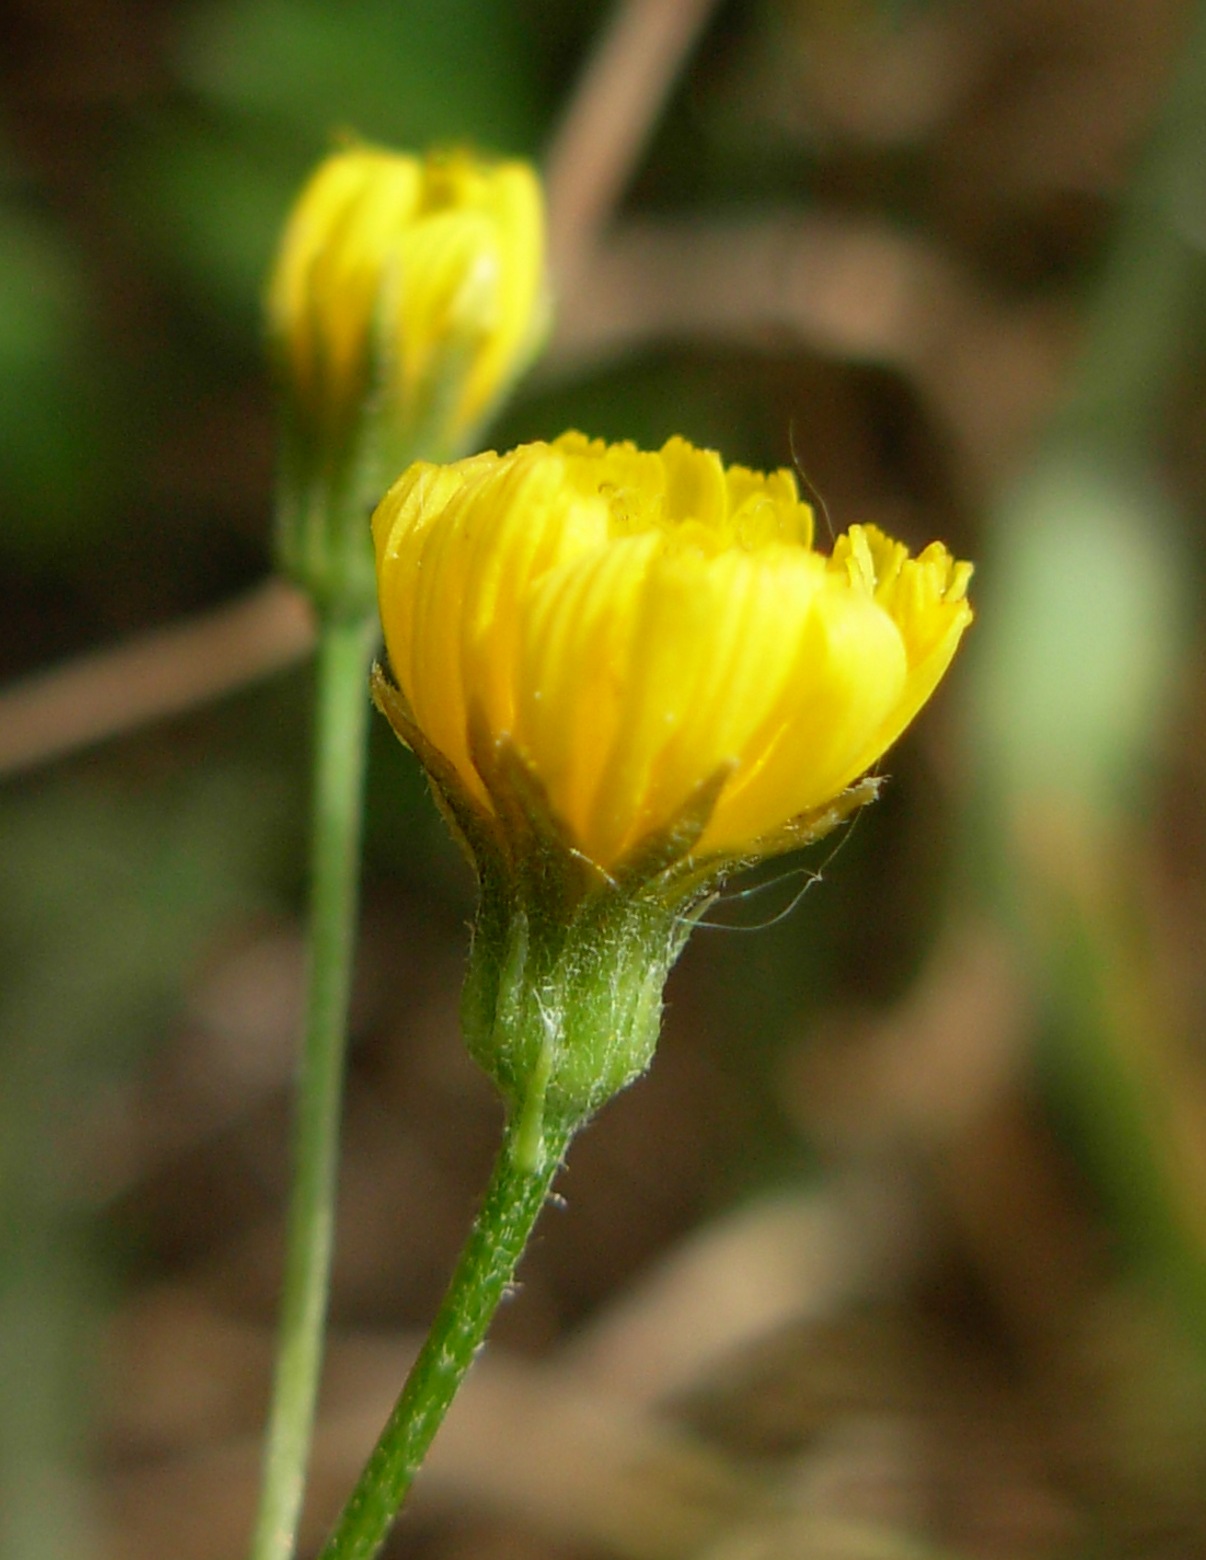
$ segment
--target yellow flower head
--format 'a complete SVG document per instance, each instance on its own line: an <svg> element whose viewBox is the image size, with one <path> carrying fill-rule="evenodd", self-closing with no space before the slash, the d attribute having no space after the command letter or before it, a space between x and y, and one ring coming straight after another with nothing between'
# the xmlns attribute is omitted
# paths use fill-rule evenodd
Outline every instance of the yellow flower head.
<svg viewBox="0 0 1206 1560"><path fill-rule="evenodd" d="M544 317L543 203L539 182L526 162L484 160L459 151L436 152L422 158L355 146L326 159L305 187L288 221L269 288L269 325L278 374L293 411L321 435L340 434L362 414L366 397L385 402L390 415L411 434L434 423L440 447L458 447L526 362L538 340Z"/></svg>
<svg viewBox="0 0 1206 1560"><path fill-rule="evenodd" d="M421 749L445 795L454 790L504 843L515 808L505 776L521 775L572 850L611 875L694 818L681 850L695 862L747 859L802 839L900 735L936 687L973 615L965 596L971 569L934 542L916 558L873 527L853 526L828 555L813 548L813 517L788 470L759 475L673 437L657 454L567 434L557 440L441 466L417 463L392 487L374 516L380 611L397 694L381 700L402 735Z"/></svg>

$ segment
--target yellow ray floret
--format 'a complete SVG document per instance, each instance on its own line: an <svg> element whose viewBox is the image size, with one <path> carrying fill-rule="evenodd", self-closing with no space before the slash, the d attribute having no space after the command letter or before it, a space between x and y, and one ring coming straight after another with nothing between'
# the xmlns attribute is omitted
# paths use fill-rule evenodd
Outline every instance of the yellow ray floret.
<svg viewBox="0 0 1206 1560"><path fill-rule="evenodd" d="M701 785L721 774L724 781L697 853L745 856L800 816L826 806L880 758L933 692L972 617L966 594L971 568L934 543L916 558L873 527L853 526L828 556L813 549L812 516L789 471L755 474L674 437L656 454L568 433L557 440L441 466L417 463L393 486L374 516L380 609L390 666L419 729L488 815L496 809L470 754L471 716L496 740L505 738L543 787L552 810L580 852L607 870L640 841L670 826Z"/></svg>

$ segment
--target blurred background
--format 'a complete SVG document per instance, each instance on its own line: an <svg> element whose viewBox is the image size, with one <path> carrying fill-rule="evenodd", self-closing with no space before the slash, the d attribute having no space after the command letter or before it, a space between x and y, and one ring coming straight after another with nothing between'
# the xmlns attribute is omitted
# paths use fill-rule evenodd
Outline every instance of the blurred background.
<svg viewBox="0 0 1206 1560"><path fill-rule="evenodd" d="M301 178L344 130L405 148L450 139L539 158L548 169L560 312L548 355L494 432L501 445L567 428L654 444L677 432L755 467L795 463L839 529L858 519L975 559L978 621L946 687L885 766L892 783L838 843L734 885L675 972L657 1064L581 1137L507 1307L388 1553L434 1560L1188 1560L1206 1553L1206 698L1201 596L1206 492L1206 6L1168 0L345 0L8 0L0 15L0 1226L0 1554L7 1560L236 1560L250 1532L280 1274L289 1095L302 983L310 685L305 614L270 578L274 427L261 356L260 291L280 223ZM388 1409L464 1235L499 1135L499 1108L459 1046L456 1011L473 889L406 751L375 721L332 1330L305 1541L313 1553Z"/></svg>

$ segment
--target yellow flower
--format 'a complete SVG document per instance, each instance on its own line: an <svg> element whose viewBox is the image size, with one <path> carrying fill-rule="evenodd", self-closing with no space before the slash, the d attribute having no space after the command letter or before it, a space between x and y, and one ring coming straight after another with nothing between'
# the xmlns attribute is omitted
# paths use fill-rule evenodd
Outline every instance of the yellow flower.
<svg viewBox="0 0 1206 1560"><path fill-rule="evenodd" d="M568 434L555 441L441 466L417 463L392 487L374 515L379 601L389 662L401 696L391 714L403 735L431 755L438 785L457 790L505 846L511 802L499 791L497 754L511 754L538 790L562 839L607 874L621 868L705 802L683 851L695 861L745 859L808 836L800 826L833 806L899 736L934 690L973 615L965 596L971 569L934 542L916 558L873 527L854 526L827 555L813 548L813 517L788 470L759 475L673 437L657 454Z"/></svg>
<svg viewBox="0 0 1206 1560"><path fill-rule="evenodd" d="M366 396L385 400L390 415L411 434L436 422L440 448L458 448L531 356L544 321L543 207L540 186L531 166L518 161L487 161L459 151L436 152L422 158L358 146L327 158L306 185L288 221L269 288L269 330L279 377L296 414L319 432L341 432L362 415Z"/></svg>

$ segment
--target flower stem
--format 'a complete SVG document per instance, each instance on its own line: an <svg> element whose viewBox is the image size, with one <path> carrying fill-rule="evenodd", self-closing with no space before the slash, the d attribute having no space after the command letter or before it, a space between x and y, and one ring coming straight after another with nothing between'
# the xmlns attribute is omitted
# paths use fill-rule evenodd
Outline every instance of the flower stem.
<svg viewBox="0 0 1206 1560"><path fill-rule="evenodd" d="M534 1156L519 1151L519 1132L510 1125L479 1214L432 1327L387 1424L318 1560L371 1560L386 1537L395 1516L510 1283L534 1225L544 1205L572 1131L546 1127Z"/></svg>
<svg viewBox="0 0 1206 1560"><path fill-rule="evenodd" d="M369 708L367 677L377 632L373 618L330 615L320 621L318 641L307 1018L295 1106L293 1180L288 1220L283 1305L259 1512L251 1552L252 1560L289 1560L294 1552L315 1410L328 1292L348 1004L354 941L367 717Z"/></svg>

